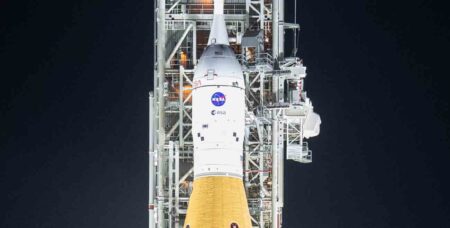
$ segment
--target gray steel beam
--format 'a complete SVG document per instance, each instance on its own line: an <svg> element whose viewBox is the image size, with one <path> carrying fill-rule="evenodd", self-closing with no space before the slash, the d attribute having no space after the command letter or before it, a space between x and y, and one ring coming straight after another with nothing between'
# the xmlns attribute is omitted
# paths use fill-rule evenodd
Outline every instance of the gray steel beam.
<svg viewBox="0 0 450 228"><path fill-rule="evenodd" d="M178 119L179 125L179 142L181 147L185 146L184 145L184 131L183 133L184 127L184 96L183 98L184 92L184 84L183 80L184 68L181 64L180 66L179 83L179 95L178 93L179 99L179 121Z"/></svg>
<svg viewBox="0 0 450 228"><path fill-rule="evenodd" d="M165 227L163 210L164 196L163 179L164 165L163 155L165 148L164 149L165 141L165 112L164 114L165 106L164 92L165 70L165 55L166 51L165 48L166 44L165 15L165 0L158 0L158 28L157 59L158 81L158 109L159 113L158 118L158 182L158 215L157 219L158 227L162 228Z"/></svg>
<svg viewBox="0 0 450 228"><path fill-rule="evenodd" d="M278 59L279 55L279 34L278 36L279 30L278 31L279 23L279 7L278 0L273 0L272 3L272 55L274 59Z"/></svg>
<svg viewBox="0 0 450 228"><path fill-rule="evenodd" d="M277 115L276 110L272 110L272 171L272 206L272 228L278 228L279 221L278 220L278 186L278 152L279 154L278 147L278 119Z"/></svg>
<svg viewBox="0 0 450 228"><path fill-rule="evenodd" d="M150 92L149 97L149 192L148 190L149 196L148 208L149 216L149 228L155 228L156 223L154 217L154 201L155 191L154 193L155 184L154 180L156 175L155 174L154 158L155 154L154 145L154 116L155 112L154 105L154 97L153 92Z"/></svg>

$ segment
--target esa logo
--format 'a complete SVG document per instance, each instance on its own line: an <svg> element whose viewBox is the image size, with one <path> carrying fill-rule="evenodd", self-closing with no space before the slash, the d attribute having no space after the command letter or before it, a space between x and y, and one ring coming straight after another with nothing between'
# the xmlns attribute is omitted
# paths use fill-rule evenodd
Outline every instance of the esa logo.
<svg viewBox="0 0 450 228"><path fill-rule="evenodd" d="M217 115L226 115L226 111L218 110L213 110L211 111L211 115L214 115L212 116Z"/></svg>
<svg viewBox="0 0 450 228"><path fill-rule="evenodd" d="M211 101L213 105L219 107L224 105L226 101L225 95L224 94L220 92L217 92L213 94L211 98Z"/></svg>

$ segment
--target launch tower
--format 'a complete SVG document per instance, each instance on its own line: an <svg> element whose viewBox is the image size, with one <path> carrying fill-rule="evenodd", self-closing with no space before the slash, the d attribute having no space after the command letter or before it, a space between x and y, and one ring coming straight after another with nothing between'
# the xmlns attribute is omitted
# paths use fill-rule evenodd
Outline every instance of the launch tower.
<svg viewBox="0 0 450 228"><path fill-rule="evenodd" d="M318 135L321 121L319 115L313 112L313 106L304 89L304 79L306 75L306 68L297 56L297 40L300 28L295 19L293 23L284 22L285 0L225 0L223 11L228 37L228 42L240 63L244 75L245 93L245 126L243 142L243 161L242 174L253 228L278 228L282 226L282 213L284 198L284 160L288 159L303 163L312 163L312 153L304 139ZM178 228L183 226L191 193L194 176L193 141L196 136L192 128L192 89L198 86L193 79L199 58L210 41L209 36L212 25L214 8L213 0L155 0L154 10L154 90L150 93L149 132L149 228ZM290 7L296 9L296 2L292 0ZM285 44L293 49L285 53ZM212 78L215 72L211 72Z"/></svg>

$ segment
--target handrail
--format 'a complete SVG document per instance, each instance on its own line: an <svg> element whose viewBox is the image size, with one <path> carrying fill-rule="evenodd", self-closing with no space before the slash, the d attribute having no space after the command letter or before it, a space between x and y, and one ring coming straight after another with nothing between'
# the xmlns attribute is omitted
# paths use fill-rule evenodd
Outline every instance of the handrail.
<svg viewBox="0 0 450 228"><path fill-rule="evenodd" d="M176 3L172 4L166 4L166 8L170 9L169 13L176 14L213 14L214 8L214 4L210 3L201 4L197 3L193 3L183 4L178 1ZM224 14L246 14L246 11L245 4L239 3L234 3L230 4L225 4L224 7Z"/></svg>

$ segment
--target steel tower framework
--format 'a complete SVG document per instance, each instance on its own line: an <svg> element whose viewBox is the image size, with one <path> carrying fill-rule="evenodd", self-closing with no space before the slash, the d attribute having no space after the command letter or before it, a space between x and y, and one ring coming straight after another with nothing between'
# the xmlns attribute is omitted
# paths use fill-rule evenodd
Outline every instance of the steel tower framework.
<svg viewBox="0 0 450 228"><path fill-rule="evenodd" d="M312 160L311 151L303 138L315 135L304 131L304 123L313 111L313 107L303 88L306 68L300 59L295 57L297 50L295 39L299 30L299 24L284 22L284 0L225 0L224 12L231 45L235 50L244 70L246 85L246 102L248 109L246 115L246 129L244 147L244 179L253 227L266 228L281 227L282 210L284 199L284 160L289 159L309 164ZM213 0L156 0L154 7L154 46L154 90L150 93L149 108L149 227L168 228L182 227L186 213L189 196L192 190L193 170L193 149L191 123L192 119L191 94L193 71L207 41L212 20ZM284 48L286 30L291 30L294 38L292 56L285 55Z"/></svg>

